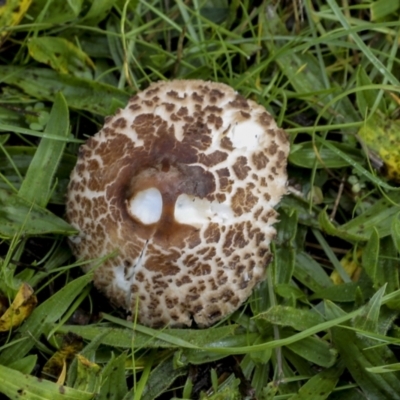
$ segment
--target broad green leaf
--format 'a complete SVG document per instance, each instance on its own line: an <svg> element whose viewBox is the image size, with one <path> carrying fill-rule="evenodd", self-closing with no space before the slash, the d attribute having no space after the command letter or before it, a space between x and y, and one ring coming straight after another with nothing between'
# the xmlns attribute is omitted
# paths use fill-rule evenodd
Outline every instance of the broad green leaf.
<svg viewBox="0 0 400 400"><path fill-rule="evenodd" d="M94 398L94 394L66 387L44 379L38 379L37 377L25 374L2 365L0 365L0 392L12 399L43 400L51 399L54 400L89 400Z"/></svg>
<svg viewBox="0 0 400 400"><path fill-rule="evenodd" d="M88 383L86 379L82 379L82 375L78 376L78 369L83 367L78 367L78 360L76 356L70 364L67 372L66 385L72 387L79 389L83 389L86 384ZM96 361L96 354L104 336L108 334L108 332L104 332L95 337L87 343L88 344L78 353L90 362ZM47 337L51 337L56 338L53 335L57 328L59 324L55 325L50 323L44 326L43 333ZM64 337L69 337L71 334L77 337L82 337L79 335L74 334L70 331L65 333ZM58 344L58 349L60 346Z"/></svg>
<svg viewBox="0 0 400 400"><path fill-rule="evenodd" d="M362 313L355 317L353 323L354 327L362 330L367 331L378 333L378 328L379 318L381 307L381 301L386 289L386 284L380 288L363 308Z"/></svg>
<svg viewBox="0 0 400 400"><path fill-rule="evenodd" d="M384 0L374 0L376 1L372 1L370 5L371 21L374 21L382 19L389 16L397 11L400 7L400 2L397 0L390 1Z"/></svg>
<svg viewBox="0 0 400 400"><path fill-rule="evenodd" d="M25 176L32 161L36 151L35 147L21 146L4 146L4 152L8 155L3 157L0 156L0 169L5 178L12 184L14 188L18 190L20 188L23 176ZM53 181L57 181L56 187L50 190L51 197L49 202L55 204L65 204L65 195L69 179L70 173L76 163L76 156L74 156L64 153L61 158L55 176L54 174ZM3 181L0 180L0 189L8 189L8 185Z"/></svg>
<svg viewBox="0 0 400 400"><path fill-rule="evenodd" d="M337 355L337 351L333 348L332 348L331 344L319 338L310 336L302 340L287 346L290 350L297 354L308 361L314 364L325 367L331 367L335 363Z"/></svg>
<svg viewBox="0 0 400 400"><path fill-rule="evenodd" d="M29 355L21 359L19 359L11 363L8 367L11 369L16 370L24 374L31 374L37 364L38 359L38 355Z"/></svg>
<svg viewBox="0 0 400 400"><path fill-rule="evenodd" d="M67 4L68 3L70 7L73 11L76 17L77 16L78 16L81 10L83 2L83 0L67 0Z"/></svg>
<svg viewBox="0 0 400 400"><path fill-rule="evenodd" d="M306 295L300 288L296 287L292 284L277 284L279 285L275 285L275 292L280 296L287 299L303 299L305 300L307 296Z"/></svg>
<svg viewBox="0 0 400 400"><path fill-rule="evenodd" d="M280 213L280 221L276 228L278 233L276 240L280 245L275 252L275 262L273 263L275 284L288 284L291 280L295 265L295 246L294 242L297 231L298 220L297 213L295 210L289 215L282 210Z"/></svg>
<svg viewBox="0 0 400 400"><path fill-rule="evenodd" d="M19 191L19 196L32 203L45 207L49 200L53 183L53 179L56 172L65 147L65 142L50 140L52 139L42 139L30 164L27 172ZM69 136L69 120L68 107L62 94L58 93L55 98L55 100L45 132L65 137Z"/></svg>
<svg viewBox="0 0 400 400"><path fill-rule="evenodd" d="M0 237L9 239L22 232L27 236L40 235L51 233L66 235L71 235L77 232L69 224L46 209L31 203L14 194L9 193L4 190L0 189Z"/></svg>
<svg viewBox="0 0 400 400"><path fill-rule="evenodd" d="M51 24L62 24L70 21L74 21L80 12L82 6L83 0L52 1L50 2L47 0L35 0L32 5L29 11L31 16L37 21L34 22L45 22Z"/></svg>
<svg viewBox="0 0 400 400"><path fill-rule="evenodd" d="M212 386L211 394L207 395L206 400L239 400L244 399L239 388L241 384L241 380L239 378L235 378L235 376L233 373L226 379L221 383L219 383L219 378L216 373L214 368L210 370ZM123 400L128 400L127 398Z"/></svg>
<svg viewBox="0 0 400 400"><path fill-rule="evenodd" d="M315 205L310 211L310 206L309 202L305 199L299 197L289 196L284 196L280 204L280 208L287 210L289 212L294 209L297 213L299 222L303 225L318 228L320 227L317 218L318 213L319 209Z"/></svg>
<svg viewBox="0 0 400 400"><path fill-rule="evenodd" d="M368 345L364 344L362 340L356 336L356 334L343 328L333 328L332 333L333 341L345 363L348 370L356 382L366 394L367 393L370 399L382 400L386 400L400 399L400 373L391 373L379 375L368 372L368 368L378 365L382 365L388 362L387 358L382 356L382 349L374 348L367 350Z"/></svg>
<svg viewBox="0 0 400 400"><path fill-rule="evenodd" d="M143 391L141 399L144 400L152 400L156 398L167 390L174 381L179 377L187 374L187 368L175 368L171 356L157 365L151 372L147 381L147 383ZM133 391L130 391L122 400L131 400L133 397ZM122 399L122 397L118 398L114 398L114 400Z"/></svg>
<svg viewBox="0 0 400 400"><path fill-rule="evenodd" d="M319 244L338 274L339 274L342 280L346 283L350 283L351 280L347 272L339 261L336 255L320 231L321 230L313 229L312 231Z"/></svg>
<svg viewBox="0 0 400 400"><path fill-rule="evenodd" d="M381 239L380 244L380 254L379 258L378 271L382 273L377 276L380 278L379 284L380 282L379 288L387 283L387 293L391 293L399 289L399 282L398 259L398 254L391 237L387 236L387 237ZM396 302L389 302L387 306L396 308L400 305Z"/></svg>
<svg viewBox="0 0 400 400"><path fill-rule="evenodd" d="M400 254L400 213L393 218L391 226L391 233L392 239L398 253L399 252Z"/></svg>
<svg viewBox="0 0 400 400"><path fill-rule="evenodd" d="M323 268L309 255L305 252L299 252L296 256L296 261L294 273L294 277L303 283L306 287L310 288L314 292L333 285L333 284L329 277Z"/></svg>
<svg viewBox="0 0 400 400"><path fill-rule="evenodd" d="M63 38L46 36L30 38L28 45L29 54L36 60L42 63L50 65L54 70L62 74L69 74L77 77L89 79L92 77L92 71L95 67L92 61L85 52L80 49L73 43Z"/></svg>
<svg viewBox="0 0 400 400"><path fill-rule="evenodd" d="M268 383L268 379L265 378L269 376L271 369L271 364L269 363L267 364L260 364L255 367L254 374L251 380L251 386L255 389L257 394L261 394L259 398L264 399L262 398L268 399L275 395L278 391L278 385L272 382ZM270 395L270 397L266 397Z"/></svg>
<svg viewBox="0 0 400 400"><path fill-rule="evenodd" d="M375 90L368 89L366 90L360 90L356 92L356 97L357 105L361 115L365 118L374 105L379 91ZM363 66L359 65L357 72L357 87L361 88L368 85L372 84L372 83Z"/></svg>
<svg viewBox="0 0 400 400"><path fill-rule="evenodd" d="M309 310L304 309L304 310L286 306L278 305L273 307L272 307L267 311L256 316L256 318L262 318L267 320L275 325L290 326L299 331L307 329L316 325L325 321L322 316L316 313Z"/></svg>
<svg viewBox="0 0 400 400"><path fill-rule="evenodd" d="M312 295L308 298L312 299L322 299L334 301L339 302L352 302L355 300L356 292L359 285L355 282L349 282L338 285L334 285L317 291Z"/></svg>
<svg viewBox="0 0 400 400"><path fill-rule="evenodd" d="M77 296L79 296L83 289L92 279L92 274L87 274L69 283L51 297L38 306L24 324L19 329L13 340L6 349L0 353L0 363L6 365L17 359L24 357L36 343L46 327L46 324L53 323L60 319L71 305Z"/></svg>
<svg viewBox="0 0 400 400"><path fill-rule="evenodd" d="M349 162L345 160L330 149L319 143L314 145L314 143L310 141L297 144L292 146L289 158L289 162L297 166L310 169L315 168L340 168L350 166ZM345 153L355 161L362 162L363 158L360 153L360 151L351 146L339 143L332 142L332 145L338 148Z"/></svg>
<svg viewBox="0 0 400 400"><path fill-rule="evenodd" d="M0 66L0 82L4 82L11 85L15 85L31 96L40 100L54 101L55 93L62 92L69 106L75 109L87 111L104 116L112 114L115 112L117 104L124 107L128 101L129 97L125 92L114 87L101 83L58 73L49 69L41 68L19 68L4 66Z"/></svg>
<svg viewBox="0 0 400 400"><path fill-rule="evenodd" d="M91 25L95 25L99 22L103 20L109 13L114 4L118 1L115 0L97 0L92 2L90 8L87 13L84 17L85 24Z"/></svg>
<svg viewBox="0 0 400 400"><path fill-rule="evenodd" d="M391 227L393 219L400 209L399 205L400 201L400 193L391 193L390 198L390 202L385 198L378 200L374 205L370 207L364 212L358 216L352 219L348 222L335 229L329 230L324 222L324 226L329 234L340 237L349 241L367 241L370 237L375 228L380 238L387 236L391 233ZM325 222L327 217L323 216Z"/></svg>
<svg viewBox="0 0 400 400"><path fill-rule="evenodd" d="M261 336L257 333L245 333L243 334L238 334L234 336L228 337L217 342L208 343L204 345L205 349L182 348L179 352L175 353L175 365L180 366L185 366L189 364L199 365L204 363L219 360L227 355L217 350L221 348L239 348L252 345L257 342Z"/></svg>
<svg viewBox="0 0 400 400"><path fill-rule="evenodd" d="M339 362L338 364L317 374L307 381L299 390L297 394L289 398L289 400L323 400L329 397L329 396L335 388L342 373L343 373L345 366L343 362Z"/></svg>
<svg viewBox="0 0 400 400"><path fill-rule="evenodd" d="M376 228L374 226L372 229L371 235L362 253L362 264L367 274L371 279L375 289L378 289L381 285L382 281L383 280L379 278L382 277L382 271L378 271L378 265L380 249L380 243L379 234Z"/></svg>
<svg viewBox="0 0 400 400"><path fill-rule="evenodd" d="M380 375L370 373L367 369L377 365L382 365L388 362L388 355L386 350L381 347L376 347L370 348L370 343L367 344L365 340L357 336L355 332L341 327L334 327L331 329L333 341L348 370L358 385L360 386L364 393L368 394L368 398L379 400L387 400L400 399L400 373L391 373ZM326 303L327 318L334 318L343 313L332 303ZM389 360L393 358L389 356Z"/></svg>
<svg viewBox="0 0 400 400"><path fill-rule="evenodd" d="M101 374L102 382L101 388L98 396L98 400L121 400L126 396L128 392L128 388L126 378L126 373L125 369L127 360L127 356L125 352L116 357L113 355L106 365L103 369ZM162 375L164 379L166 375Z"/></svg>

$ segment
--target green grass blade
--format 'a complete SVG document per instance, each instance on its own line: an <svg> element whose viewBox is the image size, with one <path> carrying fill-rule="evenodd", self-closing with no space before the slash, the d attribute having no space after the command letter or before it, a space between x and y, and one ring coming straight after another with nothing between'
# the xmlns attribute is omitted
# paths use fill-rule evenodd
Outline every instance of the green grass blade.
<svg viewBox="0 0 400 400"><path fill-rule="evenodd" d="M31 162L26 175L19 190L19 196L42 207L46 206L51 194L53 180L64 150L65 142L58 141L54 141L50 139L42 139ZM50 133L62 137L68 137L69 133L69 121L68 106L62 93L57 93L48 123L45 129L45 133Z"/></svg>
<svg viewBox="0 0 400 400"><path fill-rule="evenodd" d="M336 0L327 0L328 5L330 6L333 12L345 30L349 32L349 34L362 52L369 60L375 67L377 71L385 77L392 85L399 86L400 84L398 80L386 67L373 53L369 47L365 43L356 32L352 32L348 21L345 16L340 9L338 5Z"/></svg>
<svg viewBox="0 0 400 400"><path fill-rule="evenodd" d="M64 220L56 216L45 208L33 204L17 195L8 193L4 190L0 189L0 238L4 238L9 239L23 231L25 236L41 235L49 233L68 235L74 234L76 230Z"/></svg>
<svg viewBox="0 0 400 400"><path fill-rule="evenodd" d="M62 92L69 106L74 109L83 110L106 116L114 113L116 109L116 101L120 106L124 106L130 97L123 91L108 85L98 82L66 75L60 74L49 69L41 68L16 68L4 66L0 66L0 82L4 82L11 85L15 85L31 96L40 100L54 101L55 97L55 93Z"/></svg>
<svg viewBox="0 0 400 400"><path fill-rule="evenodd" d="M2 365L0 365L0 392L12 399L43 400L53 399L54 400L89 400L94 398L94 394L66 387L43 379L39 379L35 376L27 375Z"/></svg>

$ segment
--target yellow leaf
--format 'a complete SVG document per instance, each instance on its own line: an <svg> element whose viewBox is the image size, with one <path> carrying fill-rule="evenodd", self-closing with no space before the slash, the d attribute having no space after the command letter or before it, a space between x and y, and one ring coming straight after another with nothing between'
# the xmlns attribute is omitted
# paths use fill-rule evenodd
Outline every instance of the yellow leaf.
<svg viewBox="0 0 400 400"><path fill-rule="evenodd" d="M361 271L361 262L362 250L358 249L355 255L354 250L350 250L341 260L340 262L343 267L353 281L357 281L359 279L359 275ZM344 283L338 272L336 270L332 272L330 277L334 284L337 285Z"/></svg>
<svg viewBox="0 0 400 400"><path fill-rule="evenodd" d="M31 314L37 303L37 297L33 294L33 290L28 284L24 283L20 287L16 296L14 300L10 306L6 311L0 318L0 332L4 332L16 327L17 327Z"/></svg>
<svg viewBox="0 0 400 400"><path fill-rule="evenodd" d="M96 392L100 389L101 383L101 369L99 365L90 361L90 360L79 354L77 356L77 378L75 382L75 387L88 392Z"/></svg>
<svg viewBox="0 0 400 400"><path fill-rule="evenodd" d="M62 365L62 369L60 374L57 380L57 384L62 385L64 385L66 378L67 368L67 364L64 358Z"/></svg>
<svg viewBox="0 0 400 400"><path fill-rule="evenodd" d="M95 70L95 65L88 55L71 42L63 38L42 36L42 37L31 38L28 44L29 54L36 60L46 64L58 72L64 74L69 74L84 78L90 79L91 75L91 70Z"/></svg>
<svg viewBox="0 0 400 400"><path fill-rule="evenodd" d="M4 41L6 36L8 35L9 31L4 28L18 25L21 20L27 11L33 0L6 0L0 3L0 45Z"/></svg>
<svg viewBox="0 0 400 400"><path fill-rule="evenodd" d="M384 174L386 175L388 179L400 181L400 120L391 120L389 117L377 112L377 113L370 117L360 129L358 133L363 142L374 152L378 154L385 166Z"/></svg>
<svg viewBox="0 0 400 400"><path fill-rule="evenodd" d="M46 363L43 368L42 373L43 378L47 379L51 379L62 385L64 384L66 376L67 365L74 357L83 347L82 337L72 333L69 333L64 336L60 349L55 352L52 356Z"/></svg>

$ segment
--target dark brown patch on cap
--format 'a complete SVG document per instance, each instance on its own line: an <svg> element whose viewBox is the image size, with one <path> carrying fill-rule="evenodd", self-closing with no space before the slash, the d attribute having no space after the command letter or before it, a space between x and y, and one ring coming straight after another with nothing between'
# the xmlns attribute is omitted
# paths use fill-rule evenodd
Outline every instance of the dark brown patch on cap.
<svg viewBox="0 0 400 400"><path fill-rule="evenodd" d="M204 154L205 153L200 153L199 158L199 162L207 167L211 167L216 165L226 160L228 156L228 154L224 152L217 150L212 153L208 155Z"/></svg>
<svg viewBox="0 0 400 400"><path fill-rule="evenodd" d="M247 178L249 171L251 171L251 168L247 165L247 161L246 157L242 156L239 156L236 160L232 167L238 179L243 180Z"/></svg>
<svg viewBox="0 0 400 400"><path fill-rule="evenodd" d="M131 104L129 107L130 110L133 111L137 111L141 109L142 107L138 104Z"/></svg>
<svg viewBox="0 0 400 400"><path fill-rule="evenodd" d="M193 92L192 95L192 99L197 102L199 103L203 103L204 97L200 95L196 92Z"/></svg>
<svg viewBox="0 0 400 400"><path fill-rule="evenodd" d="M267 165L269 161L268 157L263 153L265 152L259 151L261 152L254 153L252 156L252 160L257 170L259 170L264 169Z"/></svg>
<svg viewBox="0 0 400 400"><path fill-rule="evenodd" d="M172 103L168 103L164 102L161 104L164 105L167 112L172 112L174 110L175 106L176 105Z"/></svg>
<svg viewBox="0 0 400 400"><path fill-rule="evenodd" d="M221 146L221 148L231 151L234 149L233 146L233 145L229 137L226 136L222 138L220 142Z"/></svg>
<svg viewBox="0 0 400 400"><path fill-rule="evenodd" d="M274 155L276 154L278 150L278 146L275 141L272 141L272 142L268 148L268 152L270 155Z"/></svg>
<svg viewBox="0 0 400 400"><path fill-rule="evenodd" d="M269 127L270 126L273 119L271 115L265 112L259 116L258 121L261 125L265 127Z"/></svg>
<svg viewBox="0 0 400 400"><path fill-rule="evenodd" d="M210 223L206 229L204 233L204 238L206 239L206 243L218 243L218 242L220 239L220 228L219 224L215 223Z"/></svg>
<svg viewBox="0 0 400 400"><path fill-rule="evenodd" d="M230 174L229 169L227 168L223 168L216 171L216 172L219 178L219 182L220 190L226 192L226 191L230 192L233 182L230 178L229 180Z"/></svg>
<svg viewBox="0 0 400 400"><path fill-rule="evenodd" d="M235 100L231 101L228 103L231 107L235 108L244 109L248 109L249 107L247 100L242 96L238 94L237 93Z"/></svg>
<svg viewBox="0 0 400 400"><path fill-rule="evenodd" d="M223 125L223 119L219 116L217 116L213 114L212 114L207 117L207 123L213 125L214 125L215 128L218 129Z"/></svg>
<svg viewBox="0 0 400 400"><path fill-rule="evenodd" d="M112 127L115 128L120 128L122 129L126 127L127 126L127 122L125 118L120 117L114 121L113 120Z"/></svg>

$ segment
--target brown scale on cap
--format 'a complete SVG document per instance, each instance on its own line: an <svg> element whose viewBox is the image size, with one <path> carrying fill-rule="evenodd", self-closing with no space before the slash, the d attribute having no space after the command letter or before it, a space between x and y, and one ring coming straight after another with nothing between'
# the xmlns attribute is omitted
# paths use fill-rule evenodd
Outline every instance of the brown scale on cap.
<svg viewBox="0 0 400 400"><path fill-rule="evenodd" d="M89 259L104 256L117 249L118 255L97 268L94 275L94 284L118 305L133 313L138 309L138 321L149 326L190 326L193 320L201 327L209 326L236 309L247 299L255 285L265 278L265 269L271 258L269 245L275 234L273 226L278 217L274 208L286 192L286 161L289 150L287 136L263 107L241 96L227 85L197 80L157 82L132 98L127 107L107 119L104 128L80 148L77 164L71 175L67 206L67 219L81 233L69 239L76 258Z"/></svg>

